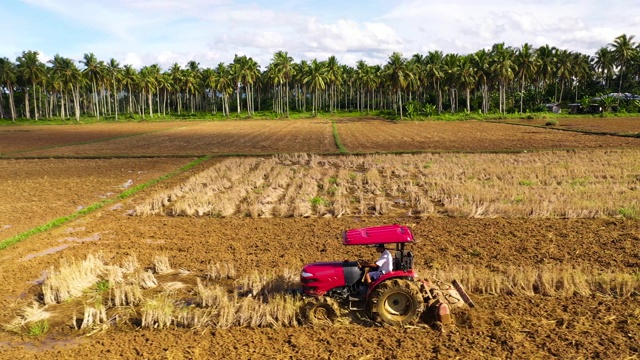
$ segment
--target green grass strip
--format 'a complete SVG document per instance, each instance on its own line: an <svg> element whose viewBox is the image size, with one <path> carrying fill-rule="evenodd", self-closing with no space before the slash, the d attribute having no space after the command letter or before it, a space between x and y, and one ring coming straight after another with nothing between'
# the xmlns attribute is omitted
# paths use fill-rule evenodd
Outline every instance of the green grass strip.
<svg viewBox="0 0 640 360"><path fill-rule="evenodd" d="M335 143L338 149L341 154L349 154L348 150L344 147L340 140L336 122L334 121L336 120L332 120L333 135Z"/></svg>
<svg viewBox="0 0 640 360"><path fill-rule="evenodd" d="M148 187L165 180L194 167L204 161L210 158L206 156L197 159L173 172L164 175L140 185L127 189L115 198L106 199L93 204L70 215L56 219L48 223L26 231L13 237L0 242L0 251L5 249L34 235L60 226L75 219L88 214L118 200L123 200Z"/></svg>

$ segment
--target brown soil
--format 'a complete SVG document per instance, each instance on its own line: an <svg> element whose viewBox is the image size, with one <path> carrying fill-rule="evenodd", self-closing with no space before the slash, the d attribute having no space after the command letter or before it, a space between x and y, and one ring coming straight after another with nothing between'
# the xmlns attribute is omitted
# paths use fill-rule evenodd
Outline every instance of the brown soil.
<svg viewBox="0 0 640 360"><path fill-rule="evenodd" d="M319 119L277 121L271 120L247 120L212 122L117 123L80 126L68 126L7 127L0 129L0 152L4 157L93 156L143 156L225 154L261 154L305 152L310 153L336 153L337 149L333 137L330 121ZM543 127L522 127L506 124L471 121L459 122L393 122L372 118L338 119L337 126L341 142L349 152L406 151L514 151L556 149L640 147L640 138L634 138L596 135L559 131ZM640 119L631 118L595 119L561 119L559 128L578 129L617 133L629 133L637 130ZM538 125L543 120L523 120L517 123Z"/></svg>
<svg viewBox="0 0 640 360"><path fill-rule="evenodd" d="M215 330L203 329L194 331L176 330L143 330L124 334L112 332L66 342L46 341L35 345L25 341L14 344L15 348L4 351L0 346L0 355L4 358L112 358L135 359L346 359L473 359L497 358L502 359L558 358L621 359L638 356L639 323L627 321L633 317L631 309L639 307L638 301L606 299L577 299L571 298L555 299L535 298L525 299L493 297L480 299L484 307L474 310L471 320L454 331L442 334L428 328L384 328L353 325L265 329L236 328Z"/></svg>
<svg viewBox="0 0 640 360"><path fill-rule="evenodd" d="M471 219L436 217L419 218L393 216L326 218L282 218L136 217L128 215L132 209L161 188L169 189L218 160L212 160L119 202L49 231L33 236L0 252L0 324L7 324L40 290L34 283L51 266L58 266L61 260L85 258L87 254L100 252L116 260L135 253L142 264L149 265L155 255L167 255L173 267L204 273L209 262L234 263L239 275L260 271L298 270L307 262L374 257L373 250L358 247L346 248L340 244L340 232L350 228L395 223L411 225L419 242L413 246L418 268L468 264L485 268L557 264L636 274L640 266L640 221L615 219ZM458 318L458 327L443 334L426 327L391 328L349 323L326 327L308 327L144 330L112 329L85 338L69 329L52 329L47 337L36 339L0 330L0 358L142 358L146 359L219 358L319 358L323 359L414 358L631 358L640 356L640 298L585 297L519 296L479 296L471 294L479 307ZM1 183L0 197L13 204L30 195L23 208L0 207L0 222L29 227L45 223L54 216L36 209L42 204L54 204L52 212L62 213L98 201L105 193L123 191L119 186L136 175L135 184L179 168L190 159L174 160L2 160ZM478 129L489 129L494 146L484 145L480 134L474 138L478 148L511 144L516 149L518 141L497 136L522 131L520 140L526 145L528 128L509 125L476 123L438 123L431 128L419 123L395 124L371 121L340 123L341 135L361 129L361 137L372 137L369 127L388 130L396 140L379 145L386 149L403 144L402 135L418 139L415 129L444 130L442 134L461 132L478 133ZM609 137L576 135L575 145ZM559 143L567 133L545 130L536 137L544 140L549 133L559 134ZM396 134L391 129L414 129ZM332 127L322 123L322 134Z"/></svg>
<svg viewBox="0 0 640 360"><path fill-rule="evenodd" d="M190 159L163 159L121 159L79 160L75 159L45 160L0 160L0 191L2 198L0 205L0 239L6 239L37 226L42 225L59 217L67 216L90 205L109 199L113 199L128 188L139 185L168 173L188 163Z"/></svg>
<svg viewBox="0 0 640 360"><path fill-rule="evenodd" d="M611 148L636 147L640 146L640 138L630 138L584 134L571 132L555 131L551 129L472 121L458 122L392 122L374 119L366 120L340 120L338 127L341 141L349 152L402 151L506 151L589 148Z"/></svg>
<svg viewBox="0 0 640 360"><path fill-rule="evenodd" d="M181 155L228 154L246 153L250 154L307 152L320 153L338 152L334 142L330 120L291 120L283 121L269 120L186 123L181 127L175 127L169 130L149 133L88 144L54 148L45 150L24 152L15 156L103 156L126 155L144 156Z"/></svg>
<svg viewBox="0 0 640 360"><path fill-rule="evenodd" d="M56 125L26 126L6 126L0 128L0 154L5 155L22 151L66 145L78 143L109 139L185 126L189 126L190 123L178 122L144 123L123 122L121 123L113 123Z"/></svg>
<svg viewBox="0 0 640 360"><path fill-rule="evenodd" d="M132 217L125 214L141 199L137 197L123 202L122 208L104 209L59 228L33 237L6 250L1 254L0 277L4 295L0 300L0 321L7 324L38 289L33 283L50 266L57 266L62 259L83 258L89 253L102 253L115 259L136 253L142 264L150 264L153 256L163 254L169 257L172 267L204 272L209 262L234 263L240 274L286 268L294 270L309 262L373 257L371 250L358 247L346 248L340 245L339 234L347 228L393 223L409 224L420 242L411 248L418 257L417 269L440 264L470 264L478 267L515 266L534 266L540 264L560 264L634 273L640 265L640 222L627 220L531 220L382 217L328 219L322 218L290 219ZM616 299L609 297L473 296L480 307L462 319L455 331L442 334L428 328L379 328L352 323L330 327L198 329L148 330L110 330L87 338L59 337L54 329L48 339L36 340L0 332L0 357L15 358L106 356L129 358L193 358L226 356L234 359L284 357L307 358L359 358L370 356L377 358L497 357L502 358L556 357L615 358L637 355L640 336L639 298ZM56 252L61 243L71 245Z"/></svg>
<svg viewBox="0 0 640 360"><path fill-rule="evenodd" d="M557 119L558 125L552 127L561 129L586 131L602 133L603 132L615 134L636 134L640 133L640 118L562 118ZM511 123L527 125L544 126L548 120L540 119L536 119L532 120L510 120L507 122Z"/></svg>

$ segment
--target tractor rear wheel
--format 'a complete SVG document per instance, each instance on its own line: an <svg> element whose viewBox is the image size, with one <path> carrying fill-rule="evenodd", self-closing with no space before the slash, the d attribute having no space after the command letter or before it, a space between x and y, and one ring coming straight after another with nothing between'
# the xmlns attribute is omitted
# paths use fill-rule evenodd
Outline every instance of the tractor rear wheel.
<svg viewBox="0 0 640 360"><path fill-rule="evenodd" d="M310 324L316 325L317 324L331 324L338 316L340 311L338 303L334 299L326 297L314 297L316 298L311 298L304 303L302 310L302 316L304 321Z"/></svg>
<svg viewBox="0 0 640 360"><path fill-rule="evenodd" d="M369 303L369 309L373 315L377 315L380 321L393 326L411 324L416 320L423 305L423 299L417 286L411 281L399 279L392 279L379 284L373 291Z"/></svg>

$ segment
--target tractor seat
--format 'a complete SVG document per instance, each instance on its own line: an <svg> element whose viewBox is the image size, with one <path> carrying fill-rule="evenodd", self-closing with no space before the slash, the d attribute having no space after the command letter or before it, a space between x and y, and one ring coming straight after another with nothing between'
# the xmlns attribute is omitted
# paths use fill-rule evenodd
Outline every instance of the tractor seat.
<svg viewBox="0 0 640 360"><path fill-rule="evenodd" d="M414 257L411 251L404 251L398 250L395 254L393 261L393 270L409 270L413 268Z"/></svg>

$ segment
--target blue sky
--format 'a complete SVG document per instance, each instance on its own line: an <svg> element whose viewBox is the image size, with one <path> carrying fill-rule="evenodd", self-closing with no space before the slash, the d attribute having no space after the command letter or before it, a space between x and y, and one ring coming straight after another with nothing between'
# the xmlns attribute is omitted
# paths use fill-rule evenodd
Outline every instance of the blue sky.
<svg viewBox="0 0 640 360"><path fill-rule="evenodd" d="M121 64L130 64L137 68L158 62L164 70L175 62L183 65L190 60L196 60L204 67L213 67L220 62L231 62L235 53L251 56L265 67L275 51L284 50L296 60L317 58L323 60L333 54L343 63L352 64L361 59L371 64L384 63L392 52L398 51L409 57L415 53L425 53L432 50L463 54L470 53L498 42L517 47L527 42L535 46L546 44L591 55L623 33L640 37L640 1L616 0L537 0L470 0L448 1L398 0L305 0L255 1L239 0L0 0L0 16L3 20L0 56L14 60L25 50L38 50L44 62L57 54L79 60L86 53L92 52L101 60L117 59Z"/></svg>

